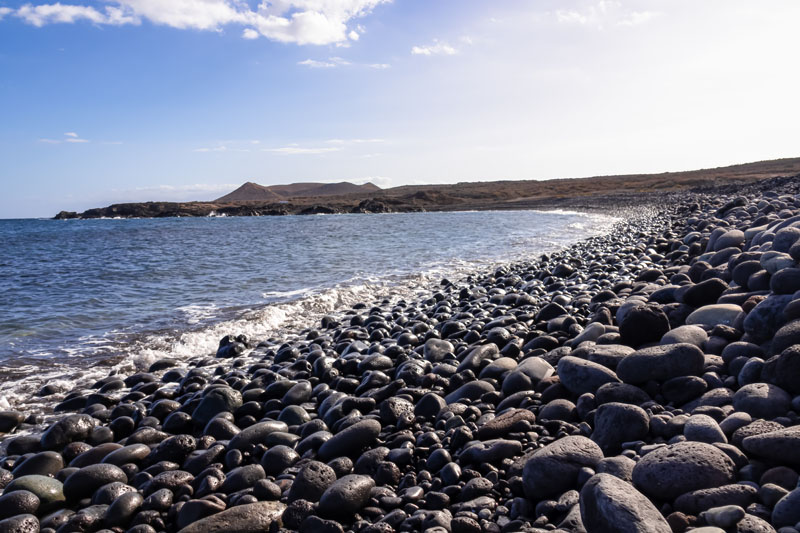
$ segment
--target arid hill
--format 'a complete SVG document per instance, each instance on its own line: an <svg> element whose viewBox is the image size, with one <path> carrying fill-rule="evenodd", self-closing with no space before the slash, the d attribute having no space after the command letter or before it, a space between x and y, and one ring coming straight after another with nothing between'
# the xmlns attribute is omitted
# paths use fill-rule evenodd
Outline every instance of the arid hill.
<svg viewBox="0 0 800 533"><path fill-rule="evenodd" d="M348 182L330 183L299 183L284 185L264 186L252 182L248 182L232 192L213 201L217 203L244 202L274 202L287 201L292 198L301 197L312 197L339 196L363 193L372 193L382 189L371 183L367 183L363 185L356 185Z"/></svg>
<svg viewBox="0 0 800 533"><path fill-rule="evenodd" d="M732 191L757 181L775 177L800 175L800 158L788 158L718 168L668 173L607 176L573 179L468 182L445 185L404 186L387 189L381 189L371 184L359 186L346 182L333 184L303 183L267 187L248 182L231 193L211 202L156 202L117 204L80 213L62 211L54 218L149 217L229 215L244 216L301 214L356 213L508 209L548 209L557 208L608 211L624 207L662 201L669 194L687 190Z"/></svg>

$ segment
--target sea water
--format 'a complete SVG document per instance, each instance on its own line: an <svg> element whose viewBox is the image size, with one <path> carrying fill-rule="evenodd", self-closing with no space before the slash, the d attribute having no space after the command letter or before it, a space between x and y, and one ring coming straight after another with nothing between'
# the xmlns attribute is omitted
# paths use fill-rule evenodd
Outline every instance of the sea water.
<svg viewBox="0 0 800 533"><path fill-rule="evenodd" d="M502 263L532 259L608 229L615 219L608 216L570 212L487 211L467 212L261 217L230 217L100 220L0 220L0 408L24 407L45 382L65 390L107 375L111 371L134 372L163 357L184 359L214 353L222 335L243 333L255 340L289 335L316 324L324 314L383 299L411 299L431 293L443 277L456 281L469 273L485 271Z"/></svg>

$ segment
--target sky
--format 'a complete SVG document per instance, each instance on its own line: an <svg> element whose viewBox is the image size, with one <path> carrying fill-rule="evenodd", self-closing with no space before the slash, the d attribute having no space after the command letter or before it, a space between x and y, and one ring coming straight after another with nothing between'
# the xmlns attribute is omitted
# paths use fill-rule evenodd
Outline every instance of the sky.
<svg viewBox="0 0 800 533"><path fill-rule="evenodd" d="M102 0L0 1L0 218L49 217L61 210L77 211L124 201L215 199L249 180L265 185L303 181L373 183L383 187L410 184L553 178L686 170L800 155L800 68L799 2L792 0L279 0Z"/></svg>

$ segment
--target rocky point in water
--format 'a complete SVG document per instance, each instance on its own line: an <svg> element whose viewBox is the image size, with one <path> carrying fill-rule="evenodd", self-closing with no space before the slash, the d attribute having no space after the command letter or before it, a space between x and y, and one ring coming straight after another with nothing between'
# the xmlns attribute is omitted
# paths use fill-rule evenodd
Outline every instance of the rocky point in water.
<svg viewBox="0 0 800 533"><path fill-rule="evenodd" d="M634 210L607 235L586 240L557 253L441 285L417 301L372 301L327 317L317 326L285 339L223 338L216 354L200 354L186 362L166 360L132 376L113 375L64 396L52 396L54 414L43 425L37 413L0 412L0 429L5 432L0 463L0 531L31 532L351 532L360 533L661 532L798 533L800 526L800 177L770 180L741 190L676 195L660 205Z"/></svg>

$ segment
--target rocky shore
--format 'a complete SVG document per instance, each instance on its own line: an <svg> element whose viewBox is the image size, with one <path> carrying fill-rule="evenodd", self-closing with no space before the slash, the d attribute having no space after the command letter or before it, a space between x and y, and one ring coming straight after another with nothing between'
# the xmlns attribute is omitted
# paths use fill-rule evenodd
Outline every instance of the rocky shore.
<svg viewBox="0 0 800 533"><path fill-rule="evenodd" d="M88 389L53 398L58 415L39 428L37 417L15 412L0 412L0 429L7 432L0 455L0 532L243 532L272 531L384 533L415 531L435 533L588 532L798 533L800 518L800 177L771 179L739 190L670 195L659 205L639 208L607 235L588 239L563 251L461 280L444 280L425 300L368 302L323 319L318 326L289 339L222 338L217 354L201 354L187 363L165 359L136 375L107 377Z"/></svg>

